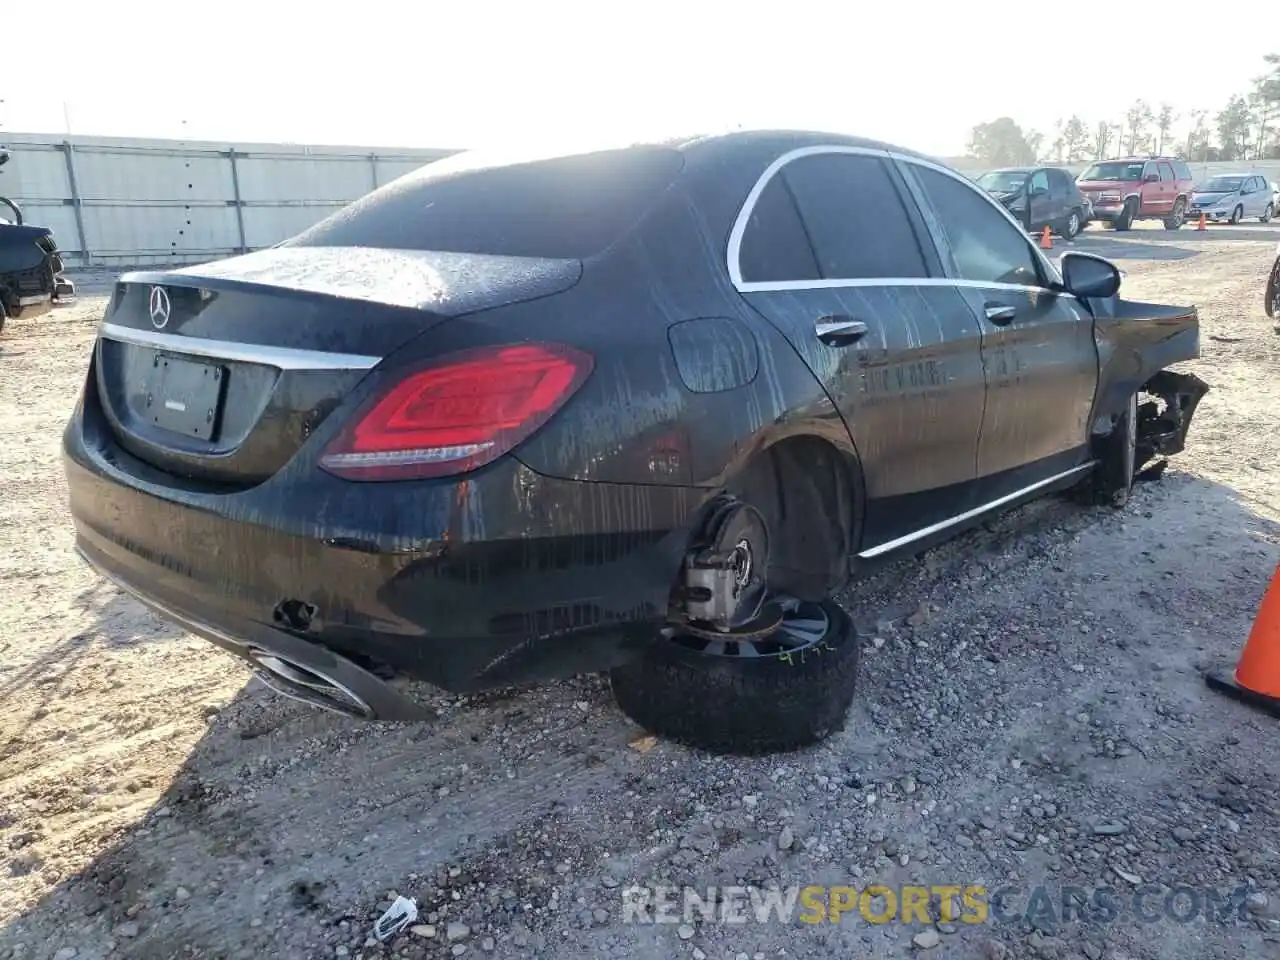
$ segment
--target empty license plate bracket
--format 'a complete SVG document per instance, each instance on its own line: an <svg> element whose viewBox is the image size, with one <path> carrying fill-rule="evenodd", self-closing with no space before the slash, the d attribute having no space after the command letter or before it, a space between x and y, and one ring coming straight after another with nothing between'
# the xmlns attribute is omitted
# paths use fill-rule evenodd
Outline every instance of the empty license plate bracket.
<svg viewBox="0 0 1280 960"><path fill-rule="evenodd" d="M157 428L203 440L211 440L218 425L227 376L227 370L221 366L158 354L154 357L145 400L146 413Z"/></svg>

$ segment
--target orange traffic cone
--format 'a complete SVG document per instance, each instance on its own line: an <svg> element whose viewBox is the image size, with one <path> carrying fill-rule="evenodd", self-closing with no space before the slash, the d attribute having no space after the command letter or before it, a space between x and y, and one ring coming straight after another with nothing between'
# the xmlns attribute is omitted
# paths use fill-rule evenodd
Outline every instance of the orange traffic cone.
<svg viewBox="0 0 1280 960"><path fill-rule="evenodd" d="M1199 217L1197 228L1197 231L1205 231L1207 226L1207 222L1206 215L1202 212Z"/></svg>
<svg viewBox="0 0 1280 960"><path fill-rule="evenodd" d="M1280 567L1278 567L1265 594L1233 676L1226 676L1219 672L1206 672L1205 682L1213 689L1280 716Z"/></svg>
<svg viewBox="0 0 1280 960"><path fill-rule="evenodd" d="M1045 226L1039 242L1040 248L1047 250L1052 249L1053 245L1050 227L1049 226Z"/></svg>

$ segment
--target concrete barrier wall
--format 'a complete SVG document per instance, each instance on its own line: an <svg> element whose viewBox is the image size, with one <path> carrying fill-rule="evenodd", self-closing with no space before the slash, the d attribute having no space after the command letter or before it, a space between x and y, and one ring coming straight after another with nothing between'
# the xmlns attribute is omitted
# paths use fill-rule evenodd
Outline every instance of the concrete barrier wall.
<svg viewBox="0 0 1280 960"><path fill-rule="evenodd" d="M56 138L48 135L6 133L0 139L12 159L0 169L0 194L18 202L27 222L50 227L70 266L105 266L202 261L267 247L293 235L374 188L455 151L264 144L230 144L91 137Z"/></svg>

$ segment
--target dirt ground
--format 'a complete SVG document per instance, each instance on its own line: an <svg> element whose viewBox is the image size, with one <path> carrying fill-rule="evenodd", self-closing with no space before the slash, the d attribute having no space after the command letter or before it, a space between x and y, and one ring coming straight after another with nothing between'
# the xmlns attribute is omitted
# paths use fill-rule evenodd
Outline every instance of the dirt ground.
<svg viewBox="0 0 1280 960"><path fill-rule="evenodd" d="M1186 365L1213 386L1193 424L1190 446L1159 481L1140 485L1124 512L1046 499L854 587L846 601L866 635L861 691L844 732L812 752L755 761L720 759L647 740L614 709L604 680L588 677L528 691L459 699L424 691L442 715L435 725L364 726L276 697L229 656L159 621L76 561L58 454L61 430L78 396L103 299L94 296L0 335L0 957L607 957L671 958L899 957L1195 960L1280 957L1280 725L1208 690L1198 671L1209 662L1234 662L1280 554L1280 341L1262 312L1262 289L1280 232L1255 226L1174 234L1143 228L1121 238L1092 229L1076 244L1119 260L1129 298L1197 303L1203 322L1203 359ZM672 923L624 923L623 892L633 884L708 887L873 883L1005 887L1008 897L985 923L869 923L855 910L837 923L717 922L695 914ZM417 898L419 922L384 946L369 940L372 923L394 893ZM1070 914L1060 908L1065 887L1114 892L1118 916ZM1248 897L1210 919L1208 890Z"/></svg>

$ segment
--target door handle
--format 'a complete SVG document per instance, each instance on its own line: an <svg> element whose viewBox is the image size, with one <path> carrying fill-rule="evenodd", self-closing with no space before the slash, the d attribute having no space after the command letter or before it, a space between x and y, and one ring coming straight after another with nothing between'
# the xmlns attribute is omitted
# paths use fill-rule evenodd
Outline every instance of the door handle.
<svg viewBox="0 0 1280 960"><path fill-rule="evenodd" d="M1017 308L1009 305L994 303L987 303L985 306L985 315L989 322L1001 326L1006 325L1012 321L1017 315Z"/></svg>
<svg viewBox="0 0 1280 960"><path fill-rule="evenodd" d="M865 335L868 331L867 323L847 317L835 316L827 316L819 319L815 326L815 332L818 339L828 346L842 346L852 343Z"/></svg>

